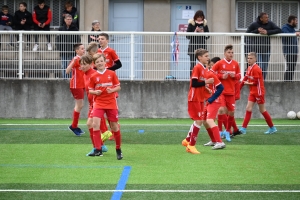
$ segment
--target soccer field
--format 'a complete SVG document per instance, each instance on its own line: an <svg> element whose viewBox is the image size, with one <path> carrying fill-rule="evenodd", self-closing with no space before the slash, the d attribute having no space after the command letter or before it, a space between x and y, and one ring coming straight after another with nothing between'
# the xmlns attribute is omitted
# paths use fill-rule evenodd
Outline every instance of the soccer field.
<svg viewBox="0 0 300 200"><path fill-rule="evenodd" d="M192 122L190 119L121 119L122 144L123 160L116 160L115 141L107 141L108 152L104 153L104 157L87 157L86 155L92 148L88 131L85 125L85 120L80 120L80 127L87 133L80 137L76 136L66 128L72 120L6 119L0 119L0 199L94 199L200 199L296 199L300 199L300 132L299 134L300 120L273 120L278 132L268 135L263 134L268 128L264 120L252 120L247 130L247 134L237 136L230 142L226 142L226 148L222 150L213 150L202 145L210 140L203 126L197 140L197 149L202 153L197 155L186 153L181 143L187 133ZM241 125L241 120L237 120L237 124Z"/></svg>

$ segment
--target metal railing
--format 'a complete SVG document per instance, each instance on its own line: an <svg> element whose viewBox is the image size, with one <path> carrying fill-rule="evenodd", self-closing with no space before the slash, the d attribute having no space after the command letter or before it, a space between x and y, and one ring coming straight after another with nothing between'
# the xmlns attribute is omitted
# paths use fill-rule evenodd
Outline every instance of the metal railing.
<svg viewBox="0 0 300 200"><path fill-rule="evenodd" d="M189 41L186 36L196 37L200 35L206 38L206 44L211 58L217 56L223 58L224 54L223 50L226 44L232 44L234 47L234 59L240 63L240 67L243 75L247 66L245 54L252 49L262 49L268 46L262 44L260 39L270 39L270 60L266 63L268 67L268 73L265 81L283 81L286 68L286 63L282 48L282 36L292 39L296 36L292 34L281 34L269 36L261 36L256 34L236 33L195 33L177 32L177 38L179 50L177 60L173 59L174 54L172 44L174 41L174 32L107 32L110 36L109 46L115 49L123 65L117 72L120 80L152 80L156 81L165 80L169 77L176 78L176 80L189 80L190 76L190 59L188 55L188 49ZM0 78L5 79L64 79L63 75L64 69L62 63L64 61L69 62L70 60L63 58L57 47L58 43L56 39L58 35L79 35L82 43L87 47L89 35L95 35L95 32L90 32L86 31L78 32L43 31L38 32L30 31L1 31L0 68ZM300 72L299 65L297 62L293 79L295 81L300 81ZM47 50L47 42L46 35L50 35L51 51ZM39 47L37 51L32 51L37 36ZM250 47L249 41L252 42Z"/></svg>

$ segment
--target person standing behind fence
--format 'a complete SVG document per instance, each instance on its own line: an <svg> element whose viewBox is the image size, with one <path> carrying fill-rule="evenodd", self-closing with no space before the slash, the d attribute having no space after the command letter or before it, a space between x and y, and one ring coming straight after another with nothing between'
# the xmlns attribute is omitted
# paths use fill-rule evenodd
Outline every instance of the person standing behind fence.
<svg viewBox="0 0 300 200"><path fill-rule="evenodd" d="M196 63L195 50L198 49L202 48L203 49L207 49L206 40L209 38L205 36L186 36L187 39L189 39L188 54L190 58L190 75ZM209 32L208 26L207 25L207 21L205 18L205 16L202 10L198 10L194 15L193 19L189 19L188 21L188 25L187 32L193 32L198 33Z"/></svg>
<svg viewBox="0 0 300 200"><path fill-rule="evenodd" d="M14 30L12 28L13 20L13 16L9 14L9 9L7 5L3 5L2 8L2 12L0 14L1 14L0 25L0 31L5 30L10 31ZM10 43L8 44L12 45L12 36L10 33Z"/></svg>
<svg viewBox="0 0 300 200"><path fill-rule="evenodd" d="M68 14L72 16L72 24L74 24L79 30L79 16L77 10L77 8L73 6L72 2L70 1L66 1L65 6L65 10L63 12L62 23L62 27L65 23L65 20L64 19L67 13Z"/></svg>
<svg viewBox="0 0 300 200"><path fill-rule="evenodd" d="M92 23L92 27L91 31L98 32L100 32L101 31L100 26L100 22L98 20L94 20ZM88 38L88 43L93 42L99 42L99 35L89 35Z"/></svg>
<svg viewBox="0 0 300 200"><path fill-rule="evenodd" d="M283 49L284 56L286 60L286 71L284 75L284 81L292 81L293 79L296 64L297 64L298 44L297 37L282 37ZM295 32L295 27L297 27L298 21L297 17L291 14L288 18L288 23L282 26L282 33L292 33L296 35L296 36L300 36L300 32Z"/></svg>
<svg viewBox="0 0 300 200"><path fill-rule="evenodd" d="M34 7L33 15L34 29L36 31L50 31L50 24L52 20L52 12L49 6L45 5L45 0L38 0L38 5ZM50 43L50 35L48 34L46 35L47 41L47 47L50 52L52 50L52 46ZM37 51L39 47L38 42L38 35L35 35L35 44L33 50L33 51Z"/></svg>
<svg viewBox="0 0 300 200"><path fill-rule="evenodd" d="M250 43L247 51L252 51L257 53L257 60L262 70L264 79L266 79L268 71L268 64L270 57L270 37L257 36L259 37L253 36L255 37L246 37L251 41L247 41ZM274 23L271 21L269 21L269 17L267 13L263 12L257 17L257 21L253 22L248 28L246 32L247 33L253 33L258 34L265 35L269 36L270 35L281 33L281 29Z"/></svg>
<svg viewBox="0 0 300 200"><path fill-rule="evenodd" d="M80 36L75 34L70 34L66 35L62 34L58 34L56 38L56 48L60 51L60 55L62 63L61 67L62 69L62 78L69 78L69 77L65 72L66 69L70 60L72 60L72 59L74 55L73 49L73 45L80 42ZM59 28L59 31L78 31L78 28L73 24L72 23L72 16L68 14L66 14L65 17L65 24Z"/></svg>

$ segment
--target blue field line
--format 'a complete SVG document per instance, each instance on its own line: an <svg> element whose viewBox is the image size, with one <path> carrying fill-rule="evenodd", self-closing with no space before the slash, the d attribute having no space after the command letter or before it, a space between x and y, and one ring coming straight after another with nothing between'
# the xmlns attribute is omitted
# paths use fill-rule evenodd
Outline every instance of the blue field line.
<svg viewBox="0 0 300 200"><path fill-rule="evenodd" d="M111 200L120 200L122 196L123 192L125 189L127 181L128 180L131 169L131 166L124 166L123 171L121 175L120 179L113 194L111 198Z"/></svg>
<svg viewBox="0 0 300 200"><path fill-rule="evenodd" d="M0 167L17 168L54 168L71 169L76 169L80 168L84 169L93 168L103 168L107 169L118 168L122 168L122 166L85 166L67 165L42 165L36 164L38 165L30 164L0 164Z"/></svg>

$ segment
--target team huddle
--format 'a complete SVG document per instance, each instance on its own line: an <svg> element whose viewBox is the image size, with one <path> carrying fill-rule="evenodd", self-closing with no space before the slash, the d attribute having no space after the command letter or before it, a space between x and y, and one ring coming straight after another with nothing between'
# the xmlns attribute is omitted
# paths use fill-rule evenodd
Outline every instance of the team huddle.
<svg viewBox="0 0 300 200"><path fill-rule="evenodd" d="M68 127L77 137L85 133L78 127L78 123L84 100L84 92L85 90L89 103L89 107L87 123L93 148L91 152L86 155L89 156L103 156L103 152L108 152L107 148L103 143L108 139L114 139L116 144L116 151L117 159L121 160L123 157L121 149L121 137L120 126L118 122L118 108L117 101L118 93L121 89L119 80L115 72L113 72L123 66L122 65L116 53L112 48L108 47L109 36L105 33L100 33L98 38L100 43L91 42L87 48L87 55L83 44L75 44L74 48L76 55L72 60L66 69L66 73L72 72L72 76L70 82L70 90L75 100L75 105L73 113L73 123ZM111 131L109 131L106 122L107 119Z"/></svg>
<svg viewBox="0 0 300 200"><path fill-rule="evenodd" d="M238 62L233 59L233 45L227 45L224 49L224 59L215 57L210 60L208 51L204 49L196 49L195 56L198 62L194 67L192 71L188 96L188 111L190 118L194 121L190 128L186 137L182 142L182 146L186 147L186 151L193 154L201 154L195 147L199 131L202 123L207 131L211 140L203 146L212 146L213 150L218 149L222 149L226 147L225 143L221 140L225 138L229 143L232 137L242 134L246 134L246 129L251 117L253 105L257 102L260 111L270 128L264 134L271 134L276 132L277 130L272 121L271 117L265 107L265 98L264 100L265 91L263 77L261 69L256 63L257 56L255 52L249 52L247 59L249 67L241 83L240 84L241 74ZM248 85L250 89L245 116L242 126L239 130L234 118L235 105L235 101L240 99L240 91L244 85ZM218 125L213 121L218 118ZM224 124L225 130L221 130Z"/></svg>

